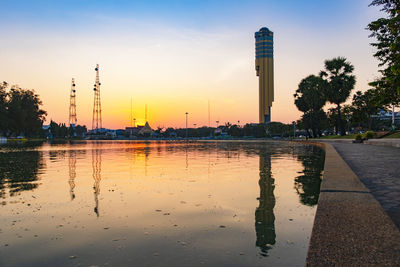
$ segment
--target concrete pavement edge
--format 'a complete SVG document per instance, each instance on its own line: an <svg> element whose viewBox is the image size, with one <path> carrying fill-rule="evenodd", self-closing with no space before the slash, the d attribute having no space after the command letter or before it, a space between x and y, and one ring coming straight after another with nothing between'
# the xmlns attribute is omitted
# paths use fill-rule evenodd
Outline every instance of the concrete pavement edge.
<svg viewBox="0 0 400 267"><path fill-rule="evenodd" d="M328 266L339 265L364 266L375 265L400 266L400 232L378 202L341 157L332 145L327 143L317 143L325 148L325 160L323 180L321 184L319 200L308 250L306 266ZM312 144L316 142L307 142Z"/></svg>

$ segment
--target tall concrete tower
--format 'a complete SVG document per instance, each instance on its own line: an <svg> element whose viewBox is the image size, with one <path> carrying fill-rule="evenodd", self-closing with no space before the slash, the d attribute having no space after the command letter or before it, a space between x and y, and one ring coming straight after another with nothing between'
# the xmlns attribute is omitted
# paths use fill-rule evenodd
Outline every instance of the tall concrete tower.
<svg viewBox="0 0 400 267"><path fill-rule="evenodd" d="M273 59L273 32L267 28L263 27L257 32L255 32L255 41L256 55L255 63L256 75L259 76L259 123L269 123L271 120L271 111L272 103L274 100L274 82Z"/></svg>

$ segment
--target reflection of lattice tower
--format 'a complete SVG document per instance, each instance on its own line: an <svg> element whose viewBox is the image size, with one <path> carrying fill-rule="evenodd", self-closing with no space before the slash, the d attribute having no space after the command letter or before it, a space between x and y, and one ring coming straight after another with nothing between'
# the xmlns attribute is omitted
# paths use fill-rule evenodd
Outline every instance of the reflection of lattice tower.
<svg viewBox="0 0 400 267"><path fill-rule="evenodd" d="M101 84L99 80L99 64L97 64L95 69L96 73L96 78L94 86L94 102L93 113L92 126L92 130L98 131L98 130L102 128L102 122L101 109L100 90L100 86Z"/></svg>
<svg viewBox="0 0 400 267"><path fill-rule="evenodd" d="M76 91L75 86L76 86L74 78L72 78L70 94L70 98L69 115L69 126L75 127L77 123L76 108Z"/></svg>
<svg viewBox="0 0 400 267"><path fill-rule="evenodd" d="M94 189L95 206L94 211L98 217L99 215L99 207L98 196L100 193L101 170L101 150L99 149L95 149L93 150L92 151L92 165L93 173L92 173L94 181L93 189Z"/></svg>
<svg viewBox="0 0 400 267"><path fill-rule="evenodd" d="M69 177L70 193L71 199L72 201L75 197L74 188L75 188L76 166L76 152L74 151L70 151L69 160Z"/></svg>

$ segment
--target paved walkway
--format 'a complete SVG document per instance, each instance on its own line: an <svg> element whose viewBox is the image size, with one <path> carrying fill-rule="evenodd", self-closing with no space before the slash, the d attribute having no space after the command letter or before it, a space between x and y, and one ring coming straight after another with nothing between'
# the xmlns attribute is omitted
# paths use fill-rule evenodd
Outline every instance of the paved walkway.
<svg viewBox="0 0 400 267"><path fill-rule="evenodd" d="M325 160L324 171L315 219L309 245L306 266L400 266L400 231L367 187L361 182L359 178L331 144L325 144ZM360 148L353 145L349 150ZM347 148L352 144L341 144Z"/></svg>
<svg viewBox="0 0 400 267"><path fill-rule="evenodd" d="M334 142L330 142L359 178L368 188L400 230L400 148L363 144L357 144Z"/></svg>

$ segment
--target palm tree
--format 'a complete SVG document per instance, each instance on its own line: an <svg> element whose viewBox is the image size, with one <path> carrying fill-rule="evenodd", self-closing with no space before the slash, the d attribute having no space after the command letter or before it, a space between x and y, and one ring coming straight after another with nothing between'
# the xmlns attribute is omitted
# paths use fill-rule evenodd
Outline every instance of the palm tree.
<svg viewBox="0 0 400 267"><path fill-rule="evenodd" d="M341 116L341 109L340 104L344 103L349 97L351 92L354 87L356 80L354 75L352 75L354 68L352 64L348 62L346 58L342 57L338 57L330 60L325 60L325 70L320 72L320 76L326 81L325 86L325 94L327 101L333 104L337 105L337 120L336 135L340 129L340 135L345 135L345 130L343 122Z"/></svg>

